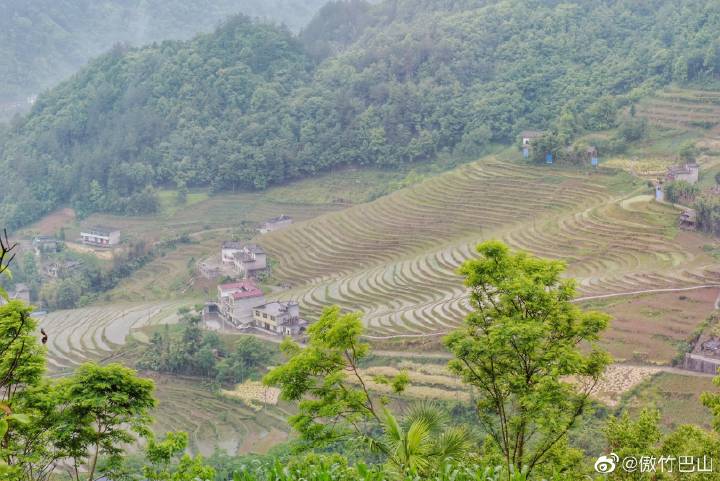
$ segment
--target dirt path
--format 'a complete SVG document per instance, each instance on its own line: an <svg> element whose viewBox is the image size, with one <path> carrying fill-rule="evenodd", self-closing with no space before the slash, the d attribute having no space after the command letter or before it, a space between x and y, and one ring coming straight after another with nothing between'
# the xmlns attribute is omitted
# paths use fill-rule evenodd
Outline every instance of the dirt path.
<svg viewBox="0 0 720 481"><path fill-rule="evenodd" d="M699 377L712 378L716 377L716 374L705 373L693 371L667 366L659 366L659 371L686 376Z"/></svg>
<svg viewBox="0 0 720 481"><path fill-rule="evenodd" d="M680 292L712 288L720 288L720 284L704 285L680 288L673 288L651 289L598 295L581 297L573 300L573 302L580 302L592 300L635 295L657 293ZM445 335L453 331L451 330L445 330L428 333L410 334L403 334L384 336L363 335L363 339L376 340L388 340L408 338L425 338ZM720 293L719 293L714 306L715 309L720 309Z"/></svg>
<svg viewBox="0 0 720 481"><path fill-rule="evenodd" d="M680 288L673 288L653 289L615 293L583 297L575 299L573 302L580 302L589 300L602 299L616 297L654 293L679 292L703 289L712 288L720 288L720 284L710 284L708 285L704 285ZM720 298L716 302L716 308L720 299Z"/></svg>
<svg viewBox="0 0 720 481"><path fill-rule="evenodd" d="M451 353L439 352L422 352L400 351L374 350L374 348L370 354L385 357L399 357L413 359L435 359L448 360L452 358Z"/></svg>

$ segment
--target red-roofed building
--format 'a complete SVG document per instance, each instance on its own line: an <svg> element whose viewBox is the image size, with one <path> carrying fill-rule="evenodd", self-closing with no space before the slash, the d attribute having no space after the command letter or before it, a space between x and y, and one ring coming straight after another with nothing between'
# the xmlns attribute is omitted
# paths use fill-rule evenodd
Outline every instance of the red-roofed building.
<svg viewBox="0 0 720 481"><path fill-rule="evenodd" d="M218 286L218 302L220 313L224 318L232 323L236 326L242 328L251 326L253 322L253 308L265 304L265 298L261 289L251 280L245 280L234 283L224 284Z"/></svg>

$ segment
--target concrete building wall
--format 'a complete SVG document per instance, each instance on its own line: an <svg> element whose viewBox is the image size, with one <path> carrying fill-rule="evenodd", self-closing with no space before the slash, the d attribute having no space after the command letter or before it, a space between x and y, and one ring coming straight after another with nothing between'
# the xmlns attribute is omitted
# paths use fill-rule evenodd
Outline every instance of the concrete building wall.
<svg viewBox="0 0 720 481"><path fill-rule="evenodd" d="M716 359L696 354L687 353L685 356L683 367L688 370L710 374L716 374L718 369L720 366L720 359Z"/></svg>
<svg viewBox="0 0 720 481"><path fill-rule="evenodd" d="M231 264L235 262L234 255L242 250L234 248L222 248L221 253L222 262L226 264Z"/></svg>
<svg viewBox="0 0 720 481"><path fill-rule="evenodd" d="M258 297L255 297L243 299L231 299L232 308L230 314L231 322L239 327L249 327L253 321L253 308L265 304L265 299L263 295Z"/></svg>

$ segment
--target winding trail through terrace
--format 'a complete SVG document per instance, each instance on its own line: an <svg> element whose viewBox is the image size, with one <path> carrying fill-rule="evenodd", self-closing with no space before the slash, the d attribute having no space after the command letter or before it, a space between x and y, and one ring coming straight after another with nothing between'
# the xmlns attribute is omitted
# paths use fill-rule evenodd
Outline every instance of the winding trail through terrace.
<svg viewBox="0 0 720 481"><path fill-rule="evenodd" d="M580 302L592 300L626 296L638 295L656 293L679 292L712 288L720 288L720 284L705 285L677 288L652 289L608 294L582 297L574 299L573 302ZM453 330L445 330L431 333L409 334L403 334L383 336L363 335L362 338L373 340L390 340L408 338L427 338L445 335L449 334ZM720 292L714 304L715 309L720 308ZM423 354L418 354L414 357L423 357ZM403 355L399 351L397 355Z"/></svg>
<svg viewBox="0 0 720 481"><path fill-rule="evenodd" d="M362 311L368 334L380 340L439 336L457 327L471 308L457 268L465 261L476 257L475 246L485 239L500 239L514 249L567 262L569 276L578 279L578 294L588 299L644 292L672 292L667 290L720 284L720 265L700 247L705 241L698 235L674 230L678 211L670 205L657 203L626 175L552 169L523 165L490 157L373 201L329 214L262 237L262 246L279 262L274 275L292 287L278 297L298 301L307 317L317 317L326 305L337 304L344 309Z"/></svg>

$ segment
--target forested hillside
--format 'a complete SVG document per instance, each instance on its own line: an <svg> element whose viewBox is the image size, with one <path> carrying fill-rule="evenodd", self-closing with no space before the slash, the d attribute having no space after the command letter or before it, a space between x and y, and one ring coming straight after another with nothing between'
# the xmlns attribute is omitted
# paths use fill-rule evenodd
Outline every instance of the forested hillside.
<svg viewBox="0 0 720 481"><path fill-rule="evenodd" d="M2 216L10 226L26 223L62 203L70 203L84 213L98 210L138 213L153 208L151 185L208 186L214 190L261 187L343 164L391 166L448 155L473 157L493 142L511 142L520 129L553 127L566 139L582 131L612 127L617 109L641 94L671 82L711 82L720 75L720 4L712 0L628 2L585 0L564 3L535 0L469 1L403 0L371 6L358 1L328 5L299 37L277 28L236 17L211 34L180 42L168 42L144 48L117 48L38 100L30 116L11 125L0 156L13 181L4 193Z"/></svg>
<svg viewBox="0 0 720 481"><path fill-rule="evenodd" d="M72 74L91 58L107 51L117 42L126 42L135 45L170 39L186 39L201 31L211 31L223 19L230 15L240 13L284 23L294 30L302 28L323 4L323 0L7 0L0 0L0 119L17 102L23 103L28 95L35 94Z"/></svg>

